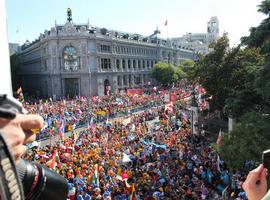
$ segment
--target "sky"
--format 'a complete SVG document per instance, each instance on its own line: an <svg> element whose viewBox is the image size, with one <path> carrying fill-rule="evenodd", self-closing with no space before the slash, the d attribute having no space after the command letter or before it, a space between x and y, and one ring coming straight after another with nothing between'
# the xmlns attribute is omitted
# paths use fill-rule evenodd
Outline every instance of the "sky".
<svg viewBox="0 0 270 200"><path fill-rule="evenodd" d="M161 37L180 37L188 32L195 33L206 33L207 22L211 16L217 16L219 20L220 36L223 32L227 32L229 37L231 46L237 45L240 41L240 38L249 34L250 27L259 25L262 20L267 17L262 14L257 12L257 6L262 0L135 0L41 0L6 0L8 32L8 38L9 42L22 44L27 40L32 41L38 38L40 33L44 33L45 29L49 30L56 24L64 24L66 21L66 10L69 6L72 9L73 23L85 23L89 20L90 25L132 33L137 33L146 36L150 36L157 26L161 32ZM163 26L168 19L168 27Z"/></svg>

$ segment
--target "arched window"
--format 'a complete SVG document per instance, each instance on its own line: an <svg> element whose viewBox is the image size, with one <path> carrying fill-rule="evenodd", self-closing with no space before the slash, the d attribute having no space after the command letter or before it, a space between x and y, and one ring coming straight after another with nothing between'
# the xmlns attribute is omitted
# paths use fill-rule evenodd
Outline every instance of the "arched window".
<svg viewBox="0 0 270 200"><path fill-rule="evenodd" d="M67 70L75 71L78 70L79 66L77 53L76 49L72 46L67 46L69 47L65 47L63 52L64 64L64 69Z"/></svg>

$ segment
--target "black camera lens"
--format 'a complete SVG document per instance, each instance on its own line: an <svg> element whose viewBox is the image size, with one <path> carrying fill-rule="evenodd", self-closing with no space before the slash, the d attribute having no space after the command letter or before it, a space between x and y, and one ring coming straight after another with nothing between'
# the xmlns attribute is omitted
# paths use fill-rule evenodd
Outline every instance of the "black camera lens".
<svg viewBox="0 0 270 200"><path fill-rule="evenodd" d="M31 163L25 160L21 160L17 166L17 170L19 174L20 179L21 179L24 190L25 198L31 200L38 199L43 200L41 199L60 200L66 200L68 192L67 180L58 174L50 170L46 167L36 163Z"/></svg>

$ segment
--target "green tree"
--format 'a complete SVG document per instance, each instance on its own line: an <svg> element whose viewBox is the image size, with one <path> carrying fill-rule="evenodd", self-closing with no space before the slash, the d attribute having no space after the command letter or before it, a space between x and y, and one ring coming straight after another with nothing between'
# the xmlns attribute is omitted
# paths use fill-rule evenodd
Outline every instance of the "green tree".
<svg viewBox="0 0 270 200"><path fill-rule="evenodd" d="M228 91L228 95L225 101L224 109L226 113L235 117L239 117L247 112L253 111L257 111L261 110L261 106L262 100L261 95L257 93L256 86L255 88L254 82L256 78L260 73L263 67L264 60L264 56L260 54L259 49L249 48L244 49L236 48L230 54L226 59L225 63L227 70L229 76L227 86Z"/></svg>
<svg viewBox="0 0 270 200"><path fill-rule="evenodd" d="M196 66L194 75L198 76L199 81L205 88L209 95L212 95L213 98L210 103L210 108L213 110L217 110L222 111L224 115L231 115L235 117L239 117L245 113L251 111L256 111L260 110L261 101L262 99L254 85L254 82L256 78L261 71L264 63L264 56L260 54L260 50L253 48L240 48L240 46L230 49L229 48L229 41L225 33L218 41L212 44L213 51L201 59Z"/></svg>
<svg viewBox="0 0 270 200"><path fill-rule="evenodd" d="M235 126L230 138L226 134L222 139L222 145L220 149L221 156L231 167L235 167L240 168L245 160L252 160L261 162L261 154L264 150L269 148L270 134L269 135L270 127L270 116L264 116L258 113L250 112L241 117L239 121Z"/></svg>
<svg viewBox="0 0 270 200"><path fill-rule="evenodd" d="M196 70L194 73L199 81L210 95L214 96L213 97L210 108L213 110L218 110L222 111L225 103L225 99L226 99L228 95L228 91L226 85L227 84L229 75L226 72L224 63L227 56L229 52L229 41L226 33L223 36L211 45L214 50L205 56L197 63Z"/></svg>
<svg viewBox="0 0 270 200"><path fill-rule="evenodd" d="M185 78L186 78L190 81L195 81L197 76L196 71L197 71L196 68L198 66L194 64L196 63L192 60L188 60L183 62L179 65L179 68L181 68L185 76Z"/></svg>
<svg viewBox="0 0 270 200"><path fill-rule="evenodd" d="M176 67L170 64L164 62L160 62L156 64L155 63L154 67L151 72L151 76L157 80L157 81L163 85L172 84L170 83L177 82L179 79L179 74L181 74L181 72L176 69Z"/></svg>
<svg viewBox="0 0 270 200"><path fill-rule="evenodd" d="M269 113L270 111L270 36L269 38L270 32L270 0L265 0L261 2L261 4L257 7L259 7L258 11L268 16L260 23L261 24L257 27L252 27L250 30L250 35L246 37L241 38L242 44L250 48L255 47L253 48L258 48L262 54L266 55L266 61L263 68L260 73L257 77L254 84L255 84L256 92L261 95L262 99L263 100L261 104L263 108L261 108L261 112L265 113Z"/></svg>

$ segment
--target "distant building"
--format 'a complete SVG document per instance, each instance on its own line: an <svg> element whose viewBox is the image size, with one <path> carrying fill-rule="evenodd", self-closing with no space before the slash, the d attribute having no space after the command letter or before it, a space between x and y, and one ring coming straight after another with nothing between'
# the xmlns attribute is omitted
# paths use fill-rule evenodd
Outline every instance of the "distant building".
<svg viewBox="0 0 270 200"><path fill-rule="evenodd" d="M19 49L17 48L19 48L19 44L17 43L9 43L9 50L10 56L18 52Z"/></svg>
<svg viewBox="0 0 270 200"><path fill-rule="evenodd" d="M85 24L74 24L71 18L71 10L68 10L68 21L63 25L56 25L49 31L45 30L44 34L40 34L39 38L31 43L28 42L21 46L21 50L18 54L19 76L22 83L23 90L31 94L56 97L81 95L86 96L98 95L101 96L113 92L118 92L130 88L142 87L152 81L149 74L155 63L162 61L178 64L183 61L189 59L194 59L195 55L193 51L179 48L172 45L170 41L164 40L157 37L158 29L150 36L145 36L90 26L89 23Z"/></svg>
<svg viewBox="0 0 270 200"><path fill-rule="evenodd" d="M219 37L219 22L217 18L218 17L211 17L207 24L207 33L187 33L182 37L176 38L172 38L171 40L173 44L174 45L182 48L191 49L204 55L208 53L209 52L209 48L208 47L211 42L216 41Z"/></svg>

